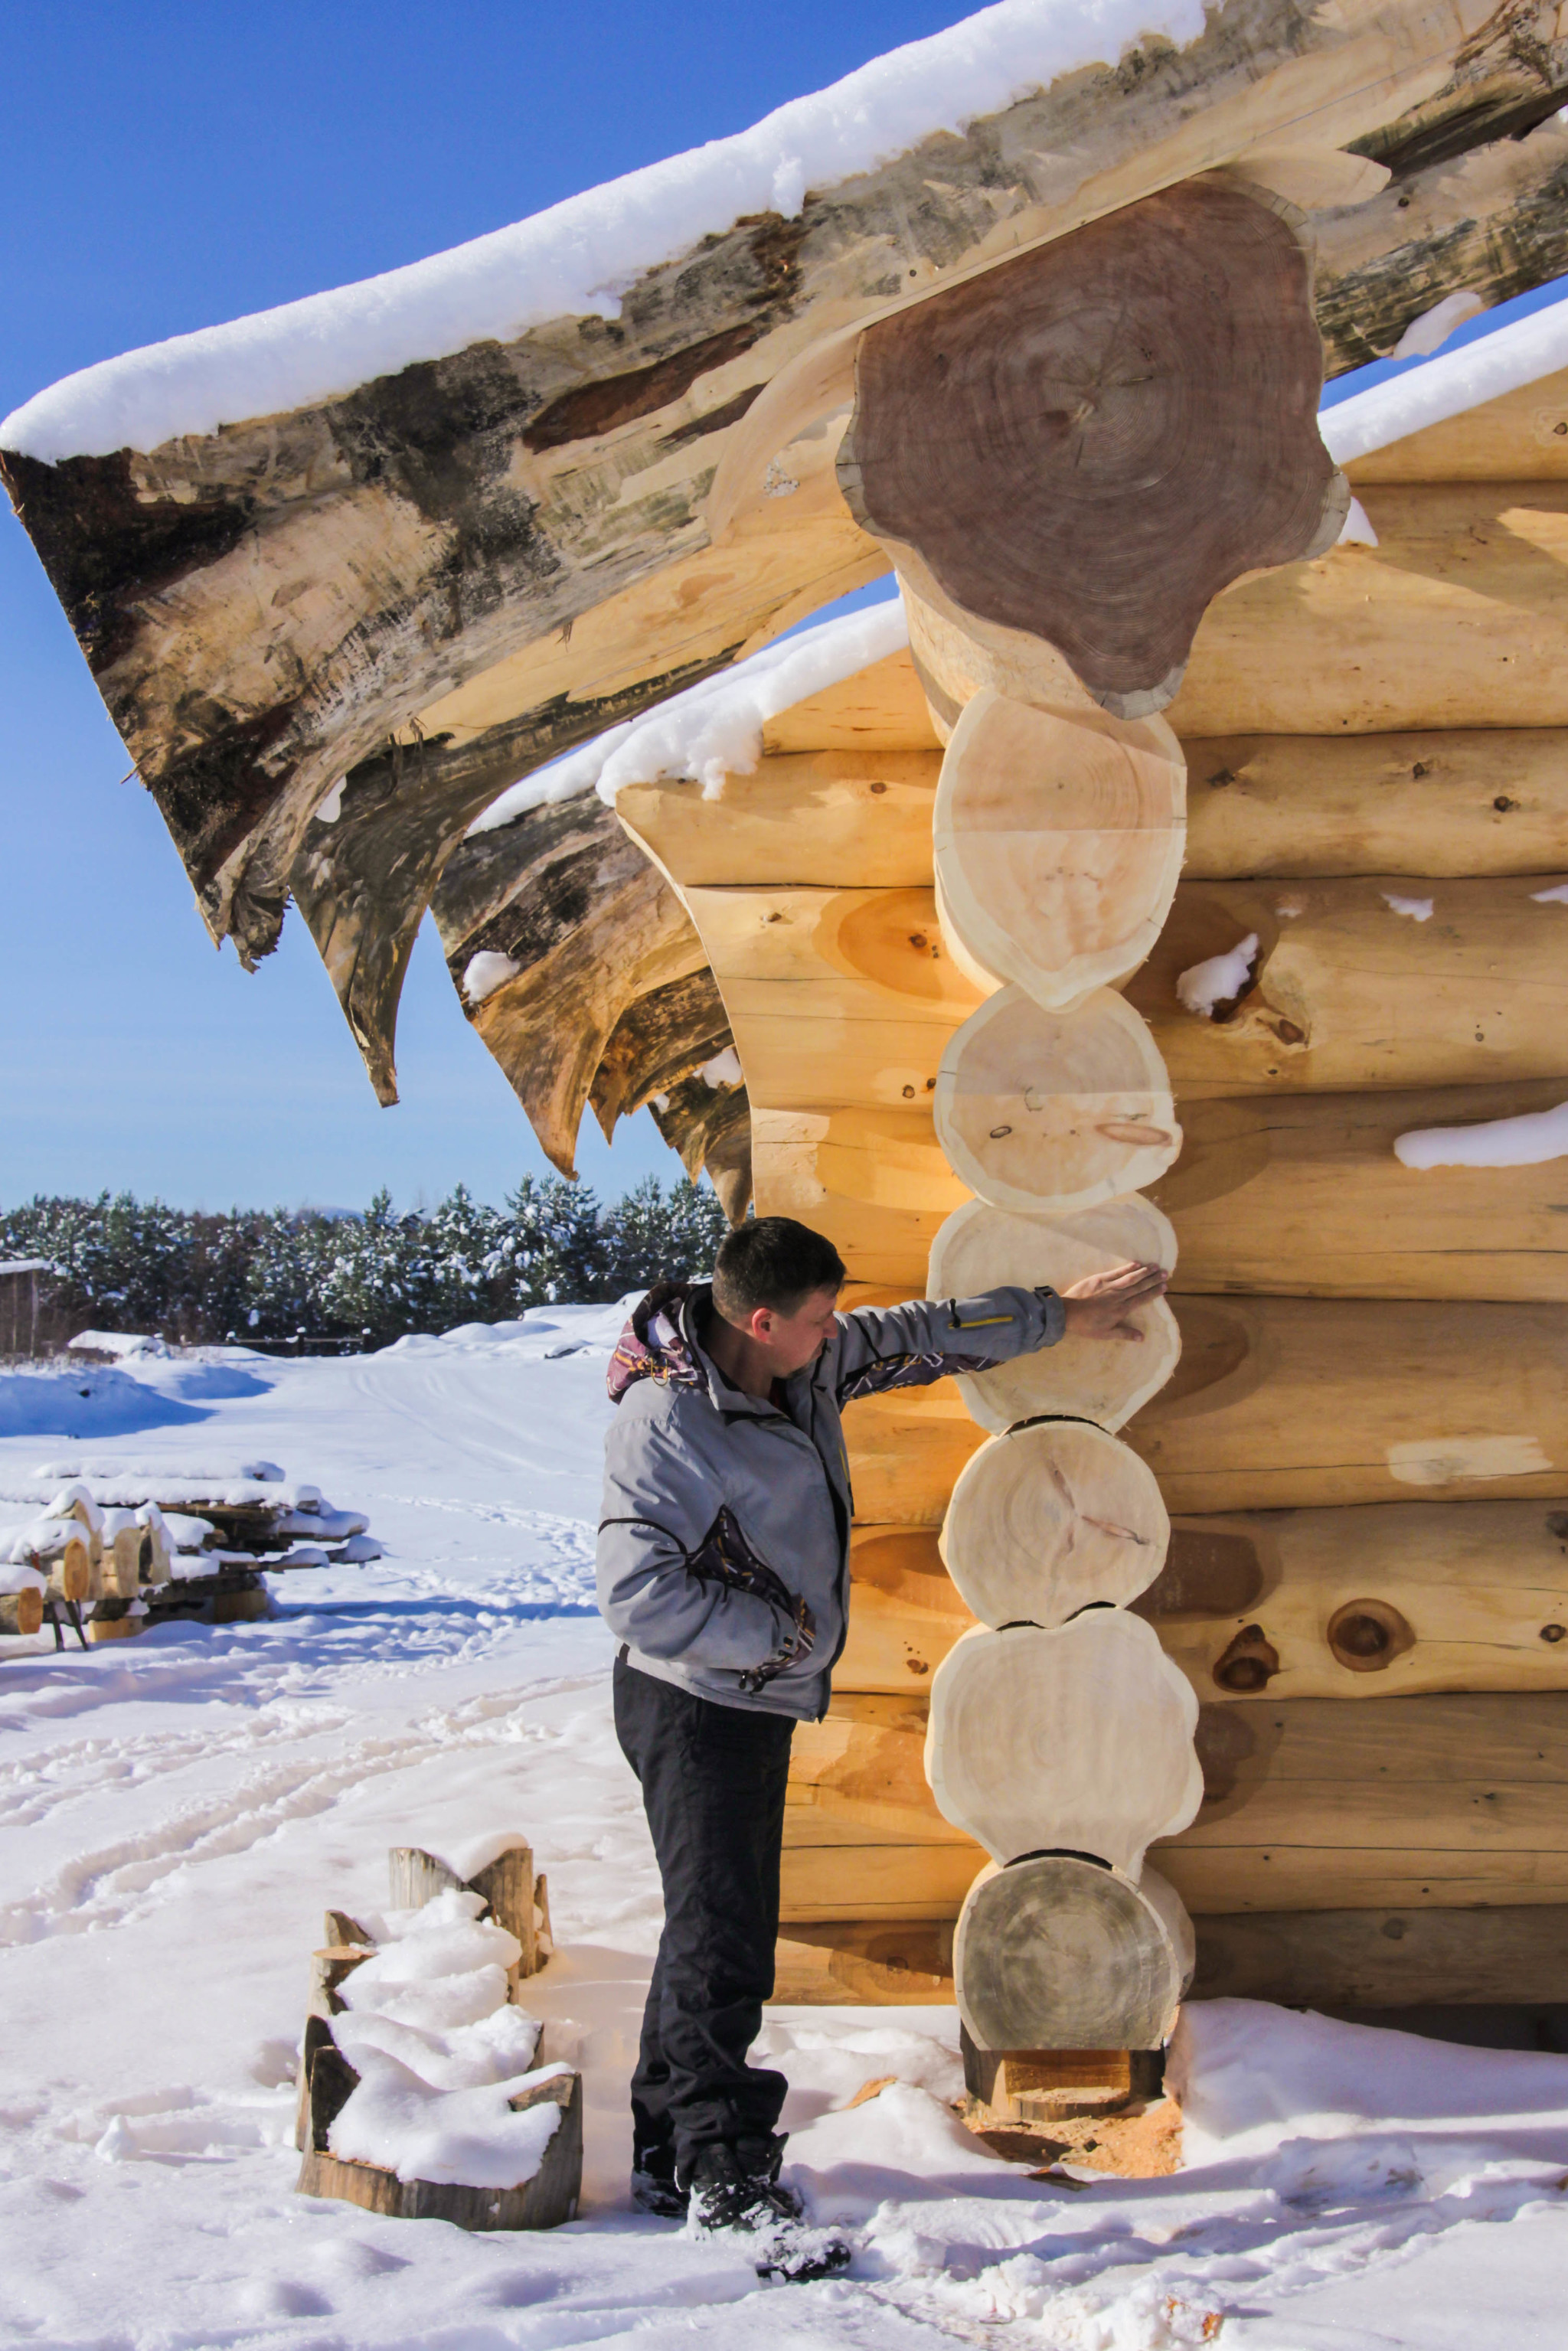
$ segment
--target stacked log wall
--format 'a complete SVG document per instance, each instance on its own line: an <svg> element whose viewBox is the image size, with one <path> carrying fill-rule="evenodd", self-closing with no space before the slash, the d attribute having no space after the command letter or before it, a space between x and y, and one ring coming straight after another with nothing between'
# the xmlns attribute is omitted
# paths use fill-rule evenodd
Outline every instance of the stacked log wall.
<svg viewBox="0 0 1568 2351"><path fill-rule="evenodd" d="M1421 633L1409 611L1477 543L1414 553L1382 491L1415 485L1463 538L1448 482L1425 482L1418 444L1351 469L1381 540L1239 586L1210 610L1175 713L1189 773L1189 852L1170 921L1180 946L1127 985L1175 1058L1183 1152L1149 1194L1175 1226L1182 1365L1125 1433L1159 1476L1175 1524L1167 1569L1140 1607L1197 1694L1207 1799L1196 1823L1158 1856L1198 1917L1198 1988L1333 1999L1390 1980L1369 1937L1411 1940L1406 1997L1479 1997L1481 1942L1518 1955L1518 1997L1546 1997L1555 1980L1544 1922L1564 1898L1551 1777L1568 1765L1568 1435L1560 1412L1568 1298L1565 1163L1414 1169L1393 1155L1399 1134L1548 1111L1568 1093L1568 1028L1550 1010L1568 979L1568 911L1553 894L1568 864L1568 709L1521 707L1512 679L1558 590L1552 570L1473 572L1469 589L1491 664L1439 621L1423 660L1446 676L1440 726L1397 674ZM751 1089L759 1205L831 1233L866 1299L922 1291L931 1242L967 1194L937 1145L931 1105L945 1043L983 998L944 956L929 857L938 750L865 758L834 787L806 708L754 778L732 778L720 802L655 786L621 801L654 850L681 831L707 903L699 915ZM802 1739L786 1853L784 1994L914 1998L950 1964L950 1923L982 1857L919 1792L925 1693L971 1617L944 1569L936 1541L955 1480L985 1437L948 1383L852 1406L848 1418L857 1502L852 1622L831 1723L863 1740L865 1706L898 1705L901 1801L879 1810L896 1726L883 1724L852 1813L834 1808L814 1733ZM1460 421L1484 500L1522 550L1556 528L1558 471L1534 484L1521 437L1563 419L1568 382L1554 379ZM1174 996L1186 959L1231 947L1257 915L1271 925L1259 987L1230 1019L1201 1024ZM1279 941L1304 921L1291 1001L1312 1042L1268 1061L1258 1030L1292 1013L1269 996ZM1354 705L1337 708L1314 615L1360 606ZM1284 727L1264 669L1313 683L1315 730ZM1385 1760L1408 1735L1407 1799L1380 1807ZM1250 700L1232 692L1245 632L1259 650ZM1458 467L1453 423L1435 429L1431 466ZM1536 698L1568 668L1533 664ZM1380 957L1374 987L1352 965L1370 946ZM1291 1762L1312 1748L1326 1778ZM822 823L829 789L847 820ZM1431 898L1429 917L1388 903Z"/></svg>

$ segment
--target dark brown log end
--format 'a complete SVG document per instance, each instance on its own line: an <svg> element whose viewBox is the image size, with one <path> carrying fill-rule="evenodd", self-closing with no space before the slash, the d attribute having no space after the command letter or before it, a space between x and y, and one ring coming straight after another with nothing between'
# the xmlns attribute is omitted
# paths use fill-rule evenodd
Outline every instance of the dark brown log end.
<svg viewBox="0 0 1568 2351"><path fill-rule="evenodd" d="M854 416L839 461L844 492L869 531L918 551L945 593L967 613L1048 640L1105 705L1174 688L1207 602L1246 569L1295 560L1314 548L1341 485L1316 427L1322 364L1307 256L1290 225L1262 201L1233 184L1198 179L1163 193L872 327L859 346Z"/></svg>

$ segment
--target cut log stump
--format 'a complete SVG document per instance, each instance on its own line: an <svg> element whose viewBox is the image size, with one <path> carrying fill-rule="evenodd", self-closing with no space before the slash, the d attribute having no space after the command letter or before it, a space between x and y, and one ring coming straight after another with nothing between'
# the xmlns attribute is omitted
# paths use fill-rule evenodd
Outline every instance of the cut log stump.
<svg viewBox="0 0 1568 2351"><path fill-rule="evenodd" d="M1141 1195L1132 1195L1069 1218L1024 1217L980 1202L970 1202L946 1218L931 1248L927 1296L968 1298L1004 1285L1064 1290L1086 1275L1130 1259L1176 1268L1176 1238L1166 1217ZM967 1406L981 1426L997 1433L1038 1416L1070 1413L1114 1431L1166 1384L1180 1355L1180 1334L1168 1304L1157 1298L1129 1316L1143 1335L1139 1342L1065 1337L1050 1348L985 1371L960 1374L957 1383Z"/></svg>
<svg viewBox="0 0 1568 2351"><path fill-rule="evenodd" d="M469 1880L462 1880L444 1862L419 1848L392 1848L389 1854L392 1907L414 1910L449 1888L476 1894L485 1901L496 1924L516 1938L523 1952L515 1972L519 1979L533 1975L544 1962L539 1956L532 1851L526 1844L513 1844Z"/></svg>
<svg viewBox="0 0 1568 2351"><path fill-rule="evenodd" d="M925 1757L926 1776L939 1812L1005 1865L1043 1848L1084 1854L1135 1877L1150 1843L1191 1823L1203 1798L1203 1776L1192 1742L1198 1708L1189 1684L1161 1651L1151 1628L1119 1609L1093 1608L1053 1631L1026 1625L966 1634L934 1676ZM1030 2034L1004 2045L1055 2045L1052 2034ZM1093 2045L1122 2044L1122 2035L1100 2035Z"/></svg>
<svg viewBox="0 0 1568 2351"><path fill-rule="evenodd" d="M1043 710L987 692L967 704L946 751L936 802L934 869L939 922L950 955L983 989L1014 982L1049 1009L1068 1010L1099 986L1113 986L1131 975L1150 951L1170 908L1183 861L1185 772L1180 746L1161 719L1120 723L1098 712Z"/></svg>
<svg viewBox="0 0 1568 2351"><path fill-rule="evenodd" d="M1069 1216L1149 1186L1175 1162L1182 1143L1165 1062L1147 1025L1121 994L1102 988L1070 1013L1050 1013L1018 987L1008 987L981 1005L951 1037L938 1064L934 1107L937 1137L956 1175L977 1196L1021 1215Z"/></svg>
<svg viewBox="0 0 1568 2351"><path fill-rule="evenodd" d="M970 1458L955 1484L941 1534L941 1552L960 1599L984 1625L1059 1626L1085 1607L1128 1603L1148 1588L1165 1564L1169 1520L1155 1479L1145 1462L1124 1443L1087 1422L1063 1419L1034 1422L989 1439Z"/></svg>
<svg viewBox="0 0 1568 2351"><path fill-rule="evenodd" d="M1193 1932L1178 1898L1155 1870L1145 1868L1140 1880L1071 1853L1051 1853L982 1871L968 1893L955 1932L955 1979L961 2022L977 2049L999 2052L1155 2050L1167 2041L1194 1967Z"/></svg>

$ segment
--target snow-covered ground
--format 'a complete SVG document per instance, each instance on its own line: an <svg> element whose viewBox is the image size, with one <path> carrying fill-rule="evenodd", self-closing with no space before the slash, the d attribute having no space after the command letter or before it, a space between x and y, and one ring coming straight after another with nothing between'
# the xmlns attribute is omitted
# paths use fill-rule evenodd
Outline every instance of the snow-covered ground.
<svg viewBox="0 0 1568 2351"><path fill-rule="evenodd" d="M219 1629L174 1625L85 1656L10 1642L0 1650L0 2341L55 2351L179 2351L274 2344L311 2351L543 2351L585 2344L884 2346L1011 2341L1057 2351L1141 2351L1213 2339L1274 2351L1531 2351L1560 2344L1568 2227L1568 2058L1471 2052L1235 2002L1190 2011L1176 2054L1187 2106L1186 2169L1170 2180L1050 2185L989 2158L946 2110L958 2080L952 2011L775 2011L764 2040L791 2077L791 2158L821 2215L853 2224L861 2249L845 2280L763 2290L744 2262L628 2210L625 2083L660 1913L636 1793L608 1723L609 1642L590 1604L605 1357L620 1311L578 1308L347 1362L140 1359L51 1380L0 1374L0 1493L26 1489L37 1470L225 1469L262 1456L368 1515L391 1556L371 1567L279 1577L274 1622ZM528 1831L549 1876L559 1953L528 1990L554 2057L585 2068L589 2144L583 2217L548 2236L474 2237L296 2198L291 2073L323 1907L383 1908L389 1845L456 1844L503 1828ZM861 2084L892 2074L898 2085L845 2112Z"/></svg>

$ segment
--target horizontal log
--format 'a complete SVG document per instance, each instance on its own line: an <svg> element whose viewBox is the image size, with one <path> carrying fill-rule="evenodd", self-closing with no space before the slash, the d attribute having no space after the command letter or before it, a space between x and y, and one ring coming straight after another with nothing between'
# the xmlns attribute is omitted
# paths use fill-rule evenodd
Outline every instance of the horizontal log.
<svg viewBox="0 0 1568 2351"><path fill-rule="evenodd" d="M900 651L793 705L763 725L760 747L765 757L816 752L926 752L938 749L924 693L906 653ZM836 454L837 437L831 430L819 437ZM839 522L848 521L847 512L840 508Z"/></svg>
<svg viewBox="0 0 1568 2351"><path fill-rule="evenodd" d="M1558 1497L1568 1485L1568 1311L1555 1305L1255 1299L1176 1298L1173 1302L1184 1345L1175 1377L1121 1432L1155 1471L1172 1513L1431 1499L1449 1500Z"/></svg>
<svg viewBox="0 0 1568 2351"><path fill-rule="evenodd" d="M836 1693L883 1692L900 1696L928 1687L931 1674L962 1633L976 1622L946 1572L933 1530L862 1524L852 1531L850 1560L852 1584L848 1635L832 1677Z"/></svg>
<svg viewBox="0 0 1568 2351"><path fill-rule="evenodd" d="M852 1403L844 1412L844 1430L857 1514L870 1522L934 1528L941 1526L958 1472L986 1438L967 1410L955 1381L946 1378L926 1387L894 1391Z"/></svg>
<svg viewBox="0 0 1568 2351"><path fill-rule="evenodd" d="M1250 1291L1317 1296L1568 1301L1568 1159L1517 1166L1407 1168L1394 1155L1402 1134L1427 1128L1471 1125L1546 1111L1568 1097L1568 1082L1554 1077L1490 1086L1385 1092L1277 1095L1183 1103L1183 1147L1176 1165L1150 1188L1175 1228L1178 1247L1175 1285L1186 1292Z"/></svg>
<svg viewBox="0 0 1568 2351"><path fill-rule="evenodd" d="M1563 787L1568 733L1545 726L1387 733L1345 737L1253 735L1187 740L1186 880L1253 877L1406 874L1432 878L1541 873L1568 867L1568 797Z"/></svg>
<svg viewBox="0 0 1568 2351"><path fill-rule="evenodd" d="M1415 1691L1568 1691L1568 1480L1559 1501L1432 1502L1241 1513L1177 1520L1165 1572L1131 1606L1155 1626L1166 1654L1186 1672L1201 1700L1250 1699L1264 1705L1292 1698L1382 1698Z"/></svg>
<svg viewBox="0 0 1568 2351"><path fill-rule="evenodd" d="M971 1843L967 1830L951 1826L935 1809L923 1758L927 1727L927 1702L924 1692L906 1695L836 1694L823 1719L799 1725L792 1743L785 1828L785 1846L909 1843Z"/></svg>
<svg viewBox="0 0 1568 2351"><path fill-rule="evenodd" d="M939 1921L889 1920L863 1923L850 1921L791 1921L777 1946L773 2003L921 2005L953 2002L952 1924Z"/></svg>
<svg viewBox="0 0 1568 2351"><path fill-rule="evenodd" d="M1403 876L1280 883L1185 883L1154 953L1125 991L1149 1025L1180 1106L1192 1098L1263 1091L1409 1088L1568 1076L1568 905L1539 894L1559 885L1559 876L1431 882ZM1257 941L1249 974L1235 973L1240 998L1223 993L1210 1019L1189 1010L1177 991L1181 976L1216 956L1228 955L1249 937Z"/></svg>
<svg viewBox="0 0 1568 2351"><path fill-rule="evenodd" d="M1350 1707L1332 1700L1299 1699L1261 1707L1230 1704L1203 1708L1197 1736L1207 1793L1196 1821L1153 1856L1195 1914L1251 1910L1454 1907L1562 1902L1568 1891L1568 1695L1413 1697Z"/></svg>
<svg viewBox="0 0 1568 2351"><path fill-rule="evenodd" d="M1195 1917L1197 1967L1190 1998L1242 1998L1327 2008L1397 2009L1433 2005L1553 2005L1568 2001L1568 1907L1545 1903L1515 1907L1385 1910L1372 1908Z"/></svg>
<svg viewBox="0 0 1568 2351"><path fill-rule="evenodd" d="M930 1248L946 1217L972 1196L953 1174L937 1142L929 1107L912 1104L896 1107L812 1107L784 1111L752 1107L753 1163L758 1215L783 1214L806 1223L833 1240L853 1277L897 1288L907 1297L924 1290Z"/></svg>
<svg viewBox="0 0 1568 2351"><path fill-rule="evenodd" d="M1568 478L1568 370L1540 378L1353 461L1344 468L1354 486L1389 484L1450 484L1468 481L1534 482ZM1552 124L1561 146L1568 152L1561 126Z"/></svg>
<svg viewBox="0 0 1568 2351"><path fill-rule="evenodd" d="M1199 626L1183 685L1166 715L1180 738L1243 734L1361 734L1415 728L1562 726L1568 716L1568 483L1522 482L1412 486L1366 485L1363 501L1380 544L1340 546L1313 561L1252 576L1216 599Z"/></svg>
<svg viewBox="0 0 1568 2351"><path fill-rule="evenodd" d="M687 889L686 901L724 997L752 1101L762 1108L893 1106L925 1100L936 1092L937 1065L949 1035L980 1000L980 993L946 954L929 890L717 889Z"/></svg>
<svg viewBox="0 0 1568 2351"><path fill-rule="evenodd" d="M956 1919L971 1883L987 1860L982 1849L967 1842L934 1841L922 1844L911 1842L786 1847L782 1855L780 1921L938 1921Z"/></svg>
<svg viewBox="0 0 1568 2351"><path fill-rule="evenodd" d="M753 773L727 775L720 796L710 799L695 783L666 781L622 787L616 799L616 814L678 886L928 886L932 879L932 813L941 759L939 748L882 750L821 749L763 758ZM806 703L785 716L807 732L813 705Z"/></svg>

